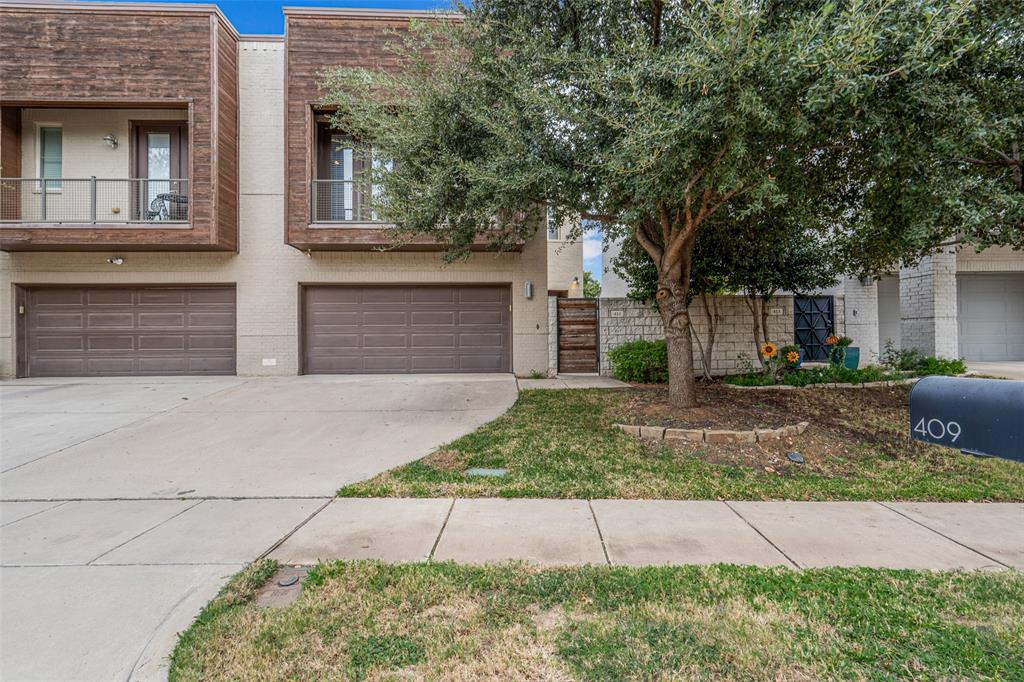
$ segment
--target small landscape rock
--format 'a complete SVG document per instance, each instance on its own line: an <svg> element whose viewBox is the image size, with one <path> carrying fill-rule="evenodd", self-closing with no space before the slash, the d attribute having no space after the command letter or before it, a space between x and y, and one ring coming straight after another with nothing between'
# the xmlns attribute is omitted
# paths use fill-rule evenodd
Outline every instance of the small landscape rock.
<svg viewBox="0 0 1024 682"><path fill-rule="evenodd" d="M799 464L805 463L805 459L802 454L796 451L791 451L787 453L787 458L792 462Z"/></svg>
<svg viewBox="0 0 1024 682"><path fill-rule="evenodd" d="M639 434L641 438L647 439L660 440L664 438L666 428L662 427L646 426L641 426Z"/></svg>

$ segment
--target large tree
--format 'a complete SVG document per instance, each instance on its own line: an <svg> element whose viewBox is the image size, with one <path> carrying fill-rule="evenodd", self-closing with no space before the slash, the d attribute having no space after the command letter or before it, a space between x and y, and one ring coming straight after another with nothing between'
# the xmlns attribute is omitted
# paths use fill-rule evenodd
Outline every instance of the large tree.
<svg viewBox="0 0 1024 682"><path fill-rule="evenodd" d="M354 134L395 164L374 163L378 216L396 225L393 238L427 233L446 245L449 258L464 256L481 237L504 249L533 237L546 206L559 221L578 215L601 221L611 237L629 235L647 251L657 269L657 299L669 349L670 401L688 407L696 402L688 306L694 248L700 232L724 213L737 221L764 210L815 211L845 219L826 223L867 270L924 252L942 239L982 224L1002 242L1019 222L1020 202L1006 188L1006 144L1019 130L1021 103L971 79L981 70L994 81L1011 78L997 57L1019 41L1020 20L994 0L720 0L666 2L662 0L480 0L463 8L460 20L428 20L394 36L397 70L335 69L324 78L336 126ZM990 155L974 157L969 150L991 148Z"/></svg>

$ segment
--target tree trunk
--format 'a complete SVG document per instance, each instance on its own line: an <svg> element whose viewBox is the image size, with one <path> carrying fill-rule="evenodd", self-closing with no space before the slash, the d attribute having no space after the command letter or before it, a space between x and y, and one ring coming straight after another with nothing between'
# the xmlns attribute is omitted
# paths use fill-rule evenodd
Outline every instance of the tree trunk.
<svg viewBox="0 0 1024 682"><path fill-rule="evenodd" d="M708 326L706 346L701 340L700 334L691 328L693 334L692 338L696 342L702 361L704 378L710 381L712 377L711 373L714 347L716 338L719 316L717 302L714 296L709 297L706 292L701 291L700 296Z"/></svg>
<svg viewBox="0 0 1024 682"><path fill-rule="evenodd" d="M693 349L688 311L683 298L671 297L666 301L659 303L659 310L664 324L668 356L669 382L669 403L681 407L693 407L697 405L693 360Z"/></svg>
<svg viewBox="0 0 1024 682"><path fill-rule="evenodd" d="M757 295L748 293L745 297L745 301L752 316L752 328L755 351L755 356L762 367L765 367L765 361L761 354L760 350L766 341L766 330L762 330L762 322L763 318L761 300Z"/></svg>

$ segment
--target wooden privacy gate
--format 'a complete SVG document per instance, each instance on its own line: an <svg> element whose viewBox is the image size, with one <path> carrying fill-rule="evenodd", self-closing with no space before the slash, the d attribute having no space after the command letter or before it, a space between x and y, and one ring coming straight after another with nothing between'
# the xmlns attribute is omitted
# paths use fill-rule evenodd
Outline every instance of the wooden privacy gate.
<svg viewBox="0 0 1024 682"><path fill-rule="evenodd" d="M558 298L557 303L558 327L558 372L563 373L595 373L599 372L598 353L598 303L596 299L573 298Z"/></svg>

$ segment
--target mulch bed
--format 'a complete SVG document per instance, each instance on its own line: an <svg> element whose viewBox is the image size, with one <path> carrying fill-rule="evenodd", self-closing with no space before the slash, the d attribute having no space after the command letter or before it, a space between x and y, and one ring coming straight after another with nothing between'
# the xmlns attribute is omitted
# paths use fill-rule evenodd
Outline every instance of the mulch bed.
<svg viewBox="0 0 1024 682"><path fill-rule="evenodd" d="M850 454L853 443L873 444L894 457L910 455L918 446L900 433L902 421L907 418L909 386L847 389L825 389L810 387L787 391L740 391L715 383L700 382L698 386L699 407L693 408L678 408L667 403L667 385L634 385L617 419L622 423L679 428L709 428L729 430L747 430L759 428L774 428L806 421L812 425L805 435L768 443L714 445L664 441L674 447L690 450L701 449L705 458L715 462L753 466L784 475L792 467L785 457L788 451L798 449L807 459L809 466L830 457L844 457Z"/></svg>
<svg viewBox="0 0 1024 682"><path fill-rule="evenodd" d="M813 387L790 391L738 391L716 383L698 383L698 408L679 408L667 403L667 385L635 385L623 415L626 423L677 428L705 428L746 430L758 428L772 428L804 421L821 426L846 426L842 415L835 413L845 405L853 405L874 410L906 410L908 390L900 387L889 387L874 389L819 389Z"/></svg>

